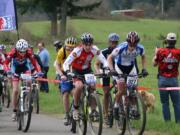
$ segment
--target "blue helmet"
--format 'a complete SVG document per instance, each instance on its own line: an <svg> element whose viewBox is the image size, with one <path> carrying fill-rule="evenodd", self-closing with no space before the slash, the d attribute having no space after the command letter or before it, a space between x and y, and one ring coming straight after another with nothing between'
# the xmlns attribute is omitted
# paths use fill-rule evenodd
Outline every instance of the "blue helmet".
<svg viewBox="0 0 180 135"><path fill-rule="evenodd" d="M119 37L120 38L118 34L116 33L110 33L108 37L109 41L119 41Z"/></svg>

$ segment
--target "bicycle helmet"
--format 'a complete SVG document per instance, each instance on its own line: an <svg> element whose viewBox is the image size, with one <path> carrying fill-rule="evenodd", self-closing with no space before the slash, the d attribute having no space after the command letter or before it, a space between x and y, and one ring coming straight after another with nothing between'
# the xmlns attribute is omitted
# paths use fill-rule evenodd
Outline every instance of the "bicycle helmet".
<svg viewBox="0 0 180 135"><path fill-rule="evenodd" d="M53 41L55 42L53 43L56 48L60 48L64 45L63 44L60 40L55 40L57 41Z"/></svg>
<svg viewBox="0 0 180 135"><path fill-rule="evenodd" d="M22 52L24 52L28 49L29 45L28 47L28 42L26 40L22 39L21 39L17 41L16 46L17 47L15 47L17 51Z"/></svg>
<svg viewBox="0 0 180 135"><path fill-rule="evenodd" d="M119 35L116 33L110 33L108 37L109 41L119 41Z"/></svg>
<svg viewBox="0 0 180 135"><path fill-rule="evenodd" d="M176 40L176 34L174 33L168 33L166 39L167 40L172 40L170 41L174 40L172 41Z"/></svg>
<svg viewBox="0 0 180 135"><path fill-rule="evenodd" d="M85 44L89 44L88 43L92 44L93 42L93 38L92 34L88 33L83 33L81 37L81 41Z"/></svg>
<svg viewBox="0 0 180 135"><path fill-rule="evenodd" d="M134 44L132 45L136 45L140 40L139 36L137 32L129 32L127 35L126 41L129 43Z"/></svg>
<svg viewBox="0 0 180 135"><path fill-rule="evenodd" d="M0 50L5 50L6 48L7 47L3 44L0 44Z"/></svg>
<svg viewBox="0 0 180 135"><path fill-rule="evenodd" d="M65 42L65 46L74 47L75 47L77 43L77 39L73 37L70 37L66 39Z"/></svg>

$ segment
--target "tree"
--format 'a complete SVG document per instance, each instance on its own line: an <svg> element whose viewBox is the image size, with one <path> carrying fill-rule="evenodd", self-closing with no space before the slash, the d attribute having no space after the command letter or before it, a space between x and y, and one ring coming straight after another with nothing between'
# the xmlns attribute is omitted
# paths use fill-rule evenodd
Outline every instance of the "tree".
<svg viewBox="0 0 180 135"><path fill-rule="evenodd" d="M41 9L42 10L48 15L51 21L51 34L54 36L58 35L57 34L57 20L60 19L61 19L61 26L60 24L61 32L61 36L64 37L65 37L66 29L66 17L69 16L77 15L79 12L86 11L90 11L97 7L101 4L101 2L97 2L83 6L77 5L75 4L80 0L52 0L54 1L46 0L17 0L17 4L19 9L22 15L28 11L36 11ZM59 18L58 19L58 14L61 17Z"/></svg>

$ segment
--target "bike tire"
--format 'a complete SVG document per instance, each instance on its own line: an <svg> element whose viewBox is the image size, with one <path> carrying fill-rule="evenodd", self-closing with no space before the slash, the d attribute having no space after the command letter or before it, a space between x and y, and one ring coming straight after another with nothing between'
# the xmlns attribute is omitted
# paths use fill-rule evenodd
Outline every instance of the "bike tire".
<svg viewBox="0 0 180 135"><path fill-rule="evenodd" d="M77 124L79 135L86 135L87 129L87 104L86 97L84 97L82 96L80 100L79 107L79 117L80 117L78 121L77 120Z"/></svg>
<svg viewBox="0 0 180 135"><path fill-rule="evenodd" d="M17 104L18 102L18 108L16 113L17 117L17 129L20 130L22 129L21 118L20 104L20 98L19 96L18 100Z"/></svg>
<svg viewBox="0 0 180 135"><path fill-rule="evenodd" d="M23 100L24 102L23 101L23 105L25 108L24 109L25 111L20 113L22 113L22 120L21 118L22 128L23 132L27 132L30 126L31 120L31 116L33 108L32 103L33 105L33 97L32 93L27 93L29 94L24 94ZM27 119L24 123L24 119L27 114ZM26 111L26 106L28 110Z"/></svg>
<svg viewBox="0 0 180 135"><path fill-rule="evenodd" d="M94 120L94 116L90 116L91 114L92 113L88 112L88 118L90 119L88 119L90 127L90 131L92 135L100 135L102 134L103 124L103 119L102 108L98 94L94 93L91 93L90 98L91 98L90 101L91 102L93 98L95 100L96 104L96 109L98 109L98 115L97 120L98 118L98 122L96 125L96 120ZM97 127L98 126L97 132L95 132ZM88 107L90 107L90 103L91 104L90 102ZM91 110L93 110L92 108Z"/></svg>
<svg viewBox="0 0 180 135"><path fill-rule="evenodd" d="M9 84L5 84L3 89L2 98L3 105L7 108L9 108L11 99L10 98L10 89L8 85Z"/></svg>
<svg viewBox="0 0 180 135"><path fill-rule="evenodd" d="M117 121L115 118L115 124L117 131L119 135L124 135L124 134L126 130L126 116L124 108L124 103L122 98L122 96L120 100L119 111L119 118Z"/></svg>
<svg viewBox="0 0 180 135"><path fill-rule="evenodd" d="M34 106L33 104L33 109L36 114L39 114L39 93L38 89L34 89L33 102Z"/></svg>
<svg viewBox="0 0 180 135"><path fill-rule="evenodd" d="M113 116L113 105L112 96L110 93L109 98L108 102L109 100L108 110L108 117L109 123L109 127L112 128L113 124L114 119L113 121L114 117Z"/></svg>
<svg viewBox="0 0 180 135"><path fill-rule="evenodd" d="M146 111L145 107L144 102L140 94L137 92L135 95L136 101L135 103L138 114L136 117L132 117L130 114L131 112L130 107L131 109L131 102L128 102L127 112L127 116L128 128L131 135L142 135L145 129L146 123Z"/></svg>

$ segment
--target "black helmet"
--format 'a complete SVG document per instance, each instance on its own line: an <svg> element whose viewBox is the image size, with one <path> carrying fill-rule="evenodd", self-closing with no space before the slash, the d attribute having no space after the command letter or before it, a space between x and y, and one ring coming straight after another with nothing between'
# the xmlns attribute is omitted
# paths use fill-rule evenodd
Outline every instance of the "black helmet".
<svg viewBox="0 0 180 135"><path fill-rule="evenodd" d="M56 49L57 50L58 50L63 46L63 42L59 41L61 40L55 40L57 41L53 41L55 42L53 43Z"/></svg>

